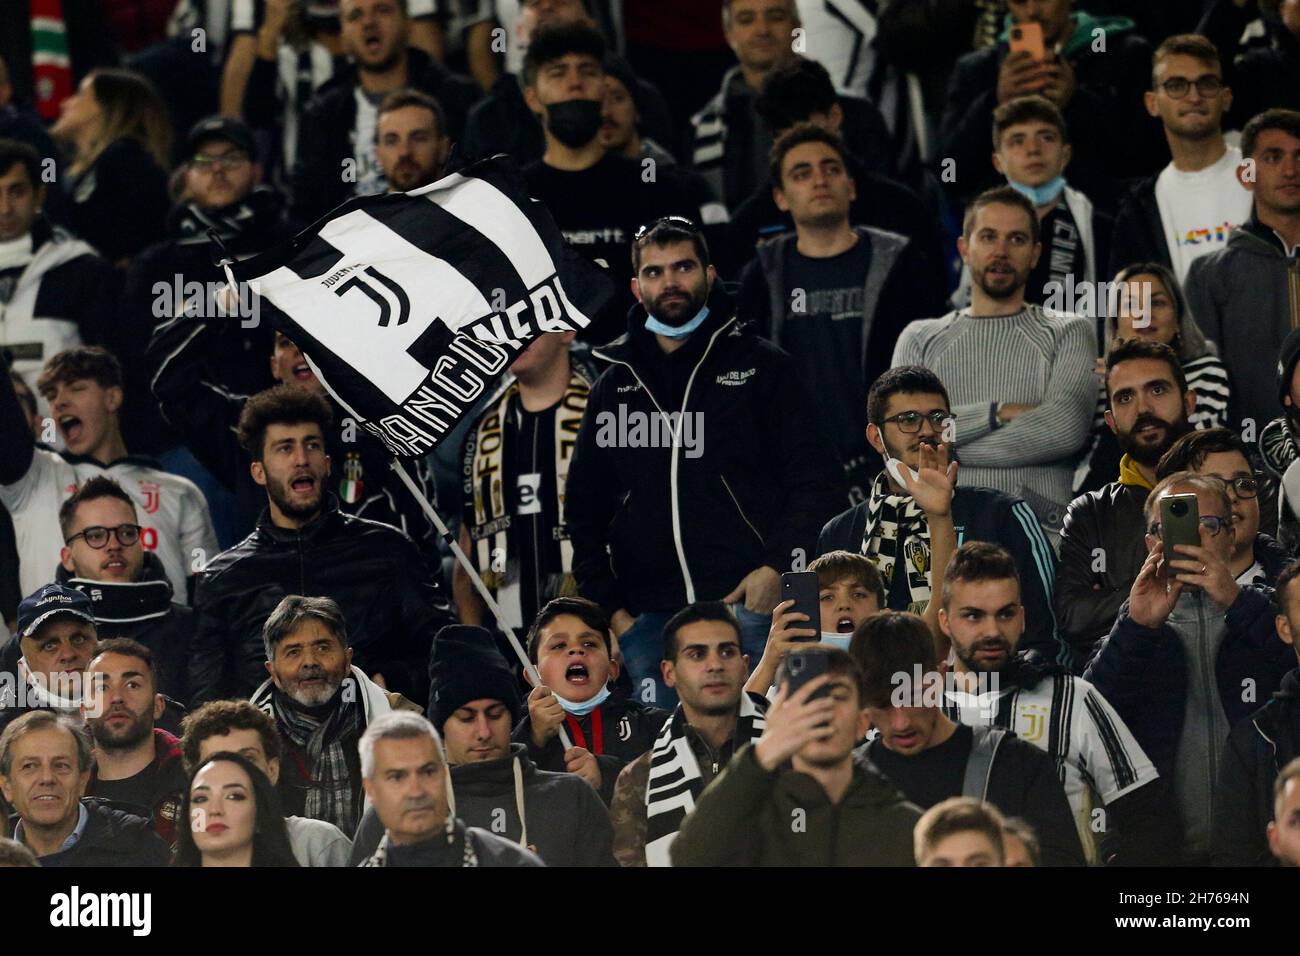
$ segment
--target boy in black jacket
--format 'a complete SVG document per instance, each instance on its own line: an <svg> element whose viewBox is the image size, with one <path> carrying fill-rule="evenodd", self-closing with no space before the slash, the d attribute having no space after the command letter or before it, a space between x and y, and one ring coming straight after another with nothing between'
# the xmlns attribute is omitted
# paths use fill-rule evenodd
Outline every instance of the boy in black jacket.
<svg viewBox="0 0 1300 956"><path fill-rule="evenodd" d="M628 763L650 750L669 713L661 709L645 706L611 687L619 671L612 654L609 619L597 604L580 598L562 597L551 600L539 613L528 635L528 652L543 681L528 696L528 713L515 728L511 739L527 745L530 757L541 770L574 772L589 780L608 805L620 770ZM566 750L559 739L559 728L566 729L573 746Z"/></svg>
<svg viewBox="0 0 1300 956"><path fill-rule="evenodd" d="M897 786L908 800L925 809L953 796L968 796L994 804L1005 816L1022 816L1039 836L1043 866L1084 865L1084 857L1070 806L1050 755L1003 728L959 725L944 714L941 706L943 681L929 626L918 615L886 610L865 620L853 637L849 652L862 670L868 693L866 711L880 735L858 750L858 759L874 766Z"/></svg>

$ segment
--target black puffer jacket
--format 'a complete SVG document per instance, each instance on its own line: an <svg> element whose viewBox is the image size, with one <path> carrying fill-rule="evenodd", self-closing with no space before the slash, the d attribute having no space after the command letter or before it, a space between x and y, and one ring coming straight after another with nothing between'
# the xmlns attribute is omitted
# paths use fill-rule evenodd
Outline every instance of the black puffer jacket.
<svg viewBox="0 0 1300 956"><path fill-rule="evenodd" d="M1215 812L1211 832L1211 862L1217 866L1248 866L1277 865L1267 845L1266 830L1274 815L1273 787L1279 771L1300 753L1300 671L1292 670L1284 676L1280 688L1265 705L1249 717L1234 725L1220 766L1214 799Z"/></svg>
<svg viewBox="0 0 1300 956"><path fill-rule="evenodd" d="M693 600L718 599L731 592L746 575L764 565L780 570L789 568L797 549L810 556L822 525L840 509L845 493L844 474L790 355L741 328L730 296L715 284L705 322L674 352L666 355L645 327L646 309L638 304L629 312L628 333L592 354L612 363L591 389L566 485L566 505L574 551L574 570L582 594L612 611L674 611ZM648 447L652 436L664 445L661 411L680 423L679 447Z"/></svg>
<svg viewBox="0 0 1300 956"><path fill-rule="evenodd" d="M215 557L202 572L196 594L198 623L190 651L190 694L195 705L225 697L248 697L266 678L262 625L279 601L288 594L331 597L343 607L354 664L368 675L382 672L389 688L423 705L427 692L426 663L434 634L452 620L437 577L431 572L410 538L392 527L341 513L335 496L329 495L322 515L299 532L276 527L265 511L255 531L240 543Z"/></svg>
<svg viewBox="0 0 1300 956"><path fill-rule="evenodd" d="M166 867L170 860L170 851L165 841L154 832L148 819L129 812L124 805L96 798L86 798L81 801L89 813L86 827L80 839L71 848L41 857L39 861L42 867Z"/></svg>

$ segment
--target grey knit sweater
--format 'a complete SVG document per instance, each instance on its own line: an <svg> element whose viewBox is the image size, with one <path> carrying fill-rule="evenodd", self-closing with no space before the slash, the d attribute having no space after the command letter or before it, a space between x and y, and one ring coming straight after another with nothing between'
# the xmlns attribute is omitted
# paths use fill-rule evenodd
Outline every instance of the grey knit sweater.
<svg viewBox="0 0 1300 956"><path fill-rule="evenodd" d="M897 341L891 365L921 365L934 371L947 387L956 421L955 436L961 468L961 485L990 487L1021 497L1030 504L1043 526L1057 533L1072 495L1073 459L1089 438L1095 395L1094 354L1095 336L1086 319L1049 314L1033 304L1012 315L975 317L963 310L908 324ZM998 403L1020 403L1038 406L1008 423L995 426L993 412Z"/></svg>

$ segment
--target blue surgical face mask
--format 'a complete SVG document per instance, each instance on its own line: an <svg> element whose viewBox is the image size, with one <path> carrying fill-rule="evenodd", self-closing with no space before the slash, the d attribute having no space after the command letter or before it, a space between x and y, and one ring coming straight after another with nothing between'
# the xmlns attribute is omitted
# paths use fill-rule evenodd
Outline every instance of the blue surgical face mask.
<svg viewBox="0 0 1300 956"><path fill-rule="evenodd" d="M569 714L577 717L585 716L599 707L604 701L608 699L611 693L609 686L605 685L595 696L585 702L573 702L566 699L556 692L555 696L562 708Z"/></svg>
<svg viewBox="0 0 1300 956"><path fill-rule="evenodd" d="M1053 179L1039 186L1030 186L1007 179L1008 185L1025 196L1036 206L1045 206L1055 201L1066 186L1066 180L1063 175L1059 175Z"/></svg>
<svg viewBox="0 0 1300 956"><path fill-rule="evenodd" d="M667 325L648 313L645 325L647 331L673 339L681 339L687 337L700 327L709 315L709 309L706 304L696 315L683 326L671 326Z"/></svg>
<svg viewBox="0 0 1300 956"><path fill-rule="evenodd" d="M838 648L847 652L853 635L847 634L832 633L823 631L820 635L820 643Z"/></svg>

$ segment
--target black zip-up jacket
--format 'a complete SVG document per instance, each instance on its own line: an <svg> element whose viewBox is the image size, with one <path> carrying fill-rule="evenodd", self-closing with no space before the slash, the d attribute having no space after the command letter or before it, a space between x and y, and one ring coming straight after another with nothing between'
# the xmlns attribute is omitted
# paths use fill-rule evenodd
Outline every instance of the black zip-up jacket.
<svg viewBox="0 0 1300 956"><path fill-rule="evenodd" d="M1214 799L1215 812L1211 832L1211 863L1217 866L1269 866L1278 864L1267 846L1266 827L1274 819L1274 784L1281 769L1300 754L1300 670L1293 669L1283 677L1280 688L1264 706L1232 728L1220 766Z"/></svg>
<svg viewBox="0 0 1300 956"><path fill-rule="evenodd" d="M262 624L282 598L291 594L330 597L339 603L346 619L348 643L354 654L353 663L368 675L383 673L389 689L423 705L427 696L427 658L435 632L453 622L439 584L410 538L392 527L339 512L337 500L331 493L320 516L300 531L278 528L265 511L255 531L240 543L216 556L203 570L196 592L198 622L191 646L190 691L194 705L221 698L248 697L266 678Z"/></svg>
<svg viewBox="0 0 1300 956"><path fill-rule="evenodd" d="M1084 866L1085 859L1069 802L1057 773L1055 761L1047 752L1019 738L1011 731L999 732L999 738L990 744L994 749L991 763L980 794L967 794L991 803L1007 817L1022 817L1032 826L1040 842L1041 866ZM907 782L892 778L875 760L886 748L877 737L859 750L856 759L866 762L897 786L904 797L924 809L930 809L919 802L917 794L908 791ZM960 725L956 733L970 733L973 745L993 732L990 728ZM951 797L963 796L960 791L947 795Z"/></svg>
<svg viewBox="0 0 1300 956"><path fill-rule="evenodd" d="M354 146L351 140L356 117L356 89L358 82L356 66L345 66L320 88L302 113L292 179L291 219L298 226L308 225L352 195L351 184L342 179L343 161L352 158ZM445 110L449 135L454 141L460 137L468 110L479 99L480 90L472 80L451 72L417 48L406 49L407 63L407 87L432 95Z"/></svg>
<svg viewBox="0 0 1300 956"><path fill-rule="evenodd" d="M1098 645L1083 675L1114 707L1162 776L1172 780L1184 720L1188 678L1186 655L1177 633L1167 623L1151 630L1131 620L1126 600L1110 634ZM1227 633L1216 657L1215 674L1219 696L1230 726L1249 716L1252 702L1277 692L1286 673L1296 665L1294 650L1277 636L1271 589L1246 585L1226 612ZM1255 690L1249 701L1242 700L1247 687Z"/></svg>
<svg viewBox="0 0 1300 956"><path fill-rule="evenodd" d="M165 867L170 862L170 851L166 842L154 832L148 819L135 814L126 805L96 798L83 798L82 803L88 810L87 825L79 839L71 848L38 858L42 867Z"/></svg>
<svg viewBox="0 0 1300 956"><path fill-rule="evenodd" d="M1120 202L1111 236L1110 254L1106 274L1112 276L1128 265L1140 262L1154 261L1173 269L1155 192L1157 174L1138 181Z"/></svg>
<svg viewBox="0 0 1300 956"><path fill-rule="evenodd" d="M705 322L674 352L666 355L645 327L645 308L638 304L629 313L628 333L592 354L613 364L592 387L566 485L566 509L574 551L573 567L581 593L611 611L674 611L695 600L719 599L732 591L746 575L764 565L784 571L798 555L811 555L820 526L838 509L846 493L842 469L789 354L740 328L731 297L715 284ZM671 439L660 414L685 411L691 419L678 419L682 437L678 449L644 447L650 438ZM643 447L629 447L640 436Z"/></svg>
<svg viewBox="0 0 1300 956"><path fill-rule="evenodd" d="M671 716L669 711L644 705L628 698L625 693L616 691L599 707L602 729L601 739L597 742L594 731L593 714L573 718L582 733L581 739L574 734L566 719L564 726L575 746L583 746L595 755L602 777L600 794L607 806L611 802L617 777L625 766L650 750L665 721ZM539 769L554 772L566 772L563 745L557 735L549 740L545 747L536 747L531 738L531 718L526 712L512 734L512 740L527 747L529 756Z"/></svg>
<svg viewBox="0 0 1300 956"><path fill-rule="evenodd" d="M1003 546L1015 559L1021 582L1022 600L1026 613L1026 628L1020 644L1020 649L1037 651L1050 660L1060 660L1063 647L1052 611L1052 598L1056 573L1056 558L1029 506L1020 499L994 489L975 487L958 487L953 496L951 510L959 545L969 541L987 541ZM859 553L865 532L868 504L864 502L843 512L827 522L820 535L817 547L818 557L836 549ZM911 602L905 575L898 574L888 589L887 607L905 611Z"/></svg>

